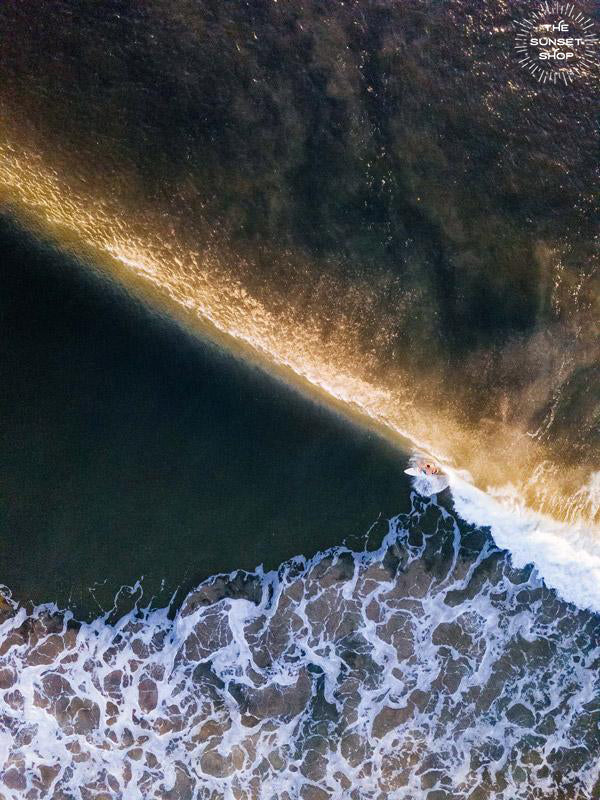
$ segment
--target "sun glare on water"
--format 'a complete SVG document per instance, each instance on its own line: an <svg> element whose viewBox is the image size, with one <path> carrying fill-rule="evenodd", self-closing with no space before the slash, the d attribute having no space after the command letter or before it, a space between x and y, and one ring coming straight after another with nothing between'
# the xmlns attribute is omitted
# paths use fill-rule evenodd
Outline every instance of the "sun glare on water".
<svg viewBox="0 0 600 800"><path fill-rule="evenodd" d="M359 343L341 307L335 333L324 340L316 320L272 311L241 282L247 265L238 261L227 264L217 246L207 247L201 254L181 245L175 236L170 236L160 215L140 214L140 219L130 220L108 201L74 188L57 171L49 168L41 157L5 141L0 144L0 179L7 208L65 248L90 256L120 282L158 308L180 319L185 326L256 362L268 370L363 425L371 427L406 451L415 450L428 453L449 471L452 486L465 485L462 470L466 468L479 488L490 492L495 504L521 519L531 509L552 520L553 533L577 548L583 541L595 547L598 538L593 530L598 513L597 480L580 481L574 491L566 473L546 459L538 444L522 432L499 427L491 436L469 429L421 401L422 391L415 392L413 377L397 368L393 382L374 383L360 363Z"/></svg>

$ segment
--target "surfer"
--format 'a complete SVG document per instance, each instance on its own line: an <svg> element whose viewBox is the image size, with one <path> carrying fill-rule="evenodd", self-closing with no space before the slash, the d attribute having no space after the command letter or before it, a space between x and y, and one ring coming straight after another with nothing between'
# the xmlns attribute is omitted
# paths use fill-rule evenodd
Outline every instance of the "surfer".
<svg viewBox="0 0 600 800"><path fill-rule="evenodd" d="M448 477L442 469L433 461L429 461L422 456L413 456L410 460L410 468L403 470L406 474L416 478L420 493L431 495L440 492L448 486Z"/></svg>
<svg viewBox="0 0 600 800"><path fill-rule="evenodd" d="M405 473L416 479L415 488L422 494L430 496L443 490L449 485L449 479L441 467L431 460L427 460L426 457L413 456L410 460L411 465L408 469L404 469Z"/></svg>
<svg viewBox="0 0 600 800"><path fill-rule="evenodd" d="M439 475L441 471L437 466L431 463L426 462L419 464L419 468L422 473L426 475Z"/></svg>

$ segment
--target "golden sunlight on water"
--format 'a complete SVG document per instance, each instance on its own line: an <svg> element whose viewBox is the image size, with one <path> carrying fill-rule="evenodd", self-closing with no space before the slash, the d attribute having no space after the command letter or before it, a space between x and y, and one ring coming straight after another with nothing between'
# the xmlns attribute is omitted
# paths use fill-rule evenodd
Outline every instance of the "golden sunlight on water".
<svg viewBox="0 0 600 800"><path fill-rule="evenodd" d="M425 379L416 378L400 366L387 370L385 380L372 379L373 369L359 341L351 315L344 306L344 292L340 289L333 334L322 335L323 326L315 313L304 315L288 305L275 313L244 285L243 276L249 267L217 245L209 245L200 253L180 243L165 215L141 208L135 219L128 218L112 199L98 196L93 186L73 181L49 165L41 155L17 146L6 137L0 144L0 179L5 207L63 247L92 255L113 277L157 307L179 318L186 326L254 359L267 369L357 421L374 428L401 447L423 451L451 468L468 470L476 484L510 506L527 506L568 523L597 521L600 503L600 486L594 477L575 467L567 469L551 462L540 444L529 434L498 422L480 431L462 423L460 407L452 414L440 410Z"/></svg>

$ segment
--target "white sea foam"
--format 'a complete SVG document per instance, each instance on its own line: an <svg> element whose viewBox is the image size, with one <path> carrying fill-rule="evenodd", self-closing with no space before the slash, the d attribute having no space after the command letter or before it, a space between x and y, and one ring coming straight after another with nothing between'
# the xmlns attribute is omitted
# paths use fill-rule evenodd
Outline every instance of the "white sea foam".
<svg viewBox="0 0 600 800"><path fill-rule="evenodd" d="M548 587L555 588L562 598L582 608L600 612L600 538L597 532L580 523L563 523L527 508L513 487L485 492L477 488L456 471L447 469L456 510L463 519L472 524L489 527L497 546L510 551L514 564L519 567L533 563Z"/></svg>
<svg viewBox="0 0 600 800"><path fill-rule="evenodd" d="M6 618L0 629L0 778L6 798L159 798L166 800L201 798L336 800L374 800L448 796L466 800L476 788L482 798L531 800L535 788L546 800L571 797L591 800L600 783L597 758L600 637L597 617L561 602L529 569L517 570L484 532L459 525L444 508L415 496L413 512L393 521L379 551L354 552L340 547L314 557L293 559L274 572L217 576L198 587L171 621L166 610L135 609L112 625L106 617L82 626L51 605Z"/></svg>

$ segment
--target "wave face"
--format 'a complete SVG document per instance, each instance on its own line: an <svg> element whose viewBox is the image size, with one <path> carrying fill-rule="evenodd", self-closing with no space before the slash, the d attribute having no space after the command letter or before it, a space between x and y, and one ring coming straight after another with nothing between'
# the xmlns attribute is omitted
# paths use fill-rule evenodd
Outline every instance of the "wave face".
<svg viewBox="0 0 600 800"><path fill-rule="evenodd" d="M0 87L0 180L4 204L65 246L83 250L156 307L180 317L192 329L216 339L398 441L429 453L447 466L470 471L475 484L507 507L529 508L564 525L553 529L573 564L594 563L600 538L598 381L600 290L596 210L597 141L595 63L571 87L540 85L508 58L520 9L504 2L423 2L331 5L304 3L176 3L116 4L111 15L66 0L37 10L35 27L25 6L12 2L0 6L0 66L7 77ZM571 600L573 571L552 569L547 578Z"/></svg>
<svg viewBox="0 0 600 800"><path fill-rule="evenodd" d="M530 569L516 570L483 530L465 526L435 502L414 497L412 511L393 520L379 550L355 552L342 547L285 563L277 572L236 573L211 578L190 594L172 621L165 610L138 607L112 625L106 617L84 625L50 605L4 617L0 673L3 709L0 719L3 793L10 798L197 798L391 798L466 799L593 798L600 787L599 749L600 633L597 617L563 603Z"/></svg>

